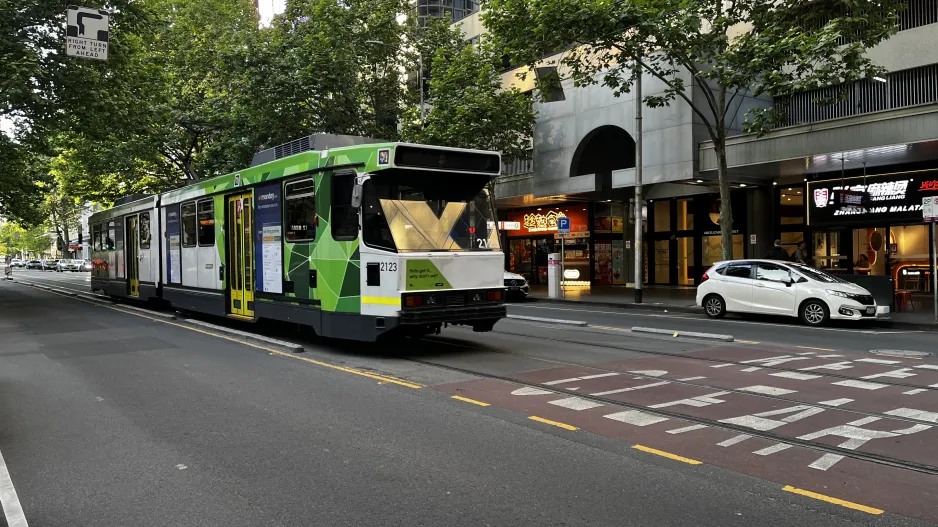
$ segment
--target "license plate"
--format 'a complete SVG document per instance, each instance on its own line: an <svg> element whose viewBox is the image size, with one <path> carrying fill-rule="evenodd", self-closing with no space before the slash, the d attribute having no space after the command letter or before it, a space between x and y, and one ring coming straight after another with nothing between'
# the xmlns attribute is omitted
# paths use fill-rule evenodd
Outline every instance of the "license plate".
<svg viewBox="0 0 938 527"><path fill-rule="evenodd" d="M875 307L870 307L866 308L866 313L869 314L875 314Z"/></svg>

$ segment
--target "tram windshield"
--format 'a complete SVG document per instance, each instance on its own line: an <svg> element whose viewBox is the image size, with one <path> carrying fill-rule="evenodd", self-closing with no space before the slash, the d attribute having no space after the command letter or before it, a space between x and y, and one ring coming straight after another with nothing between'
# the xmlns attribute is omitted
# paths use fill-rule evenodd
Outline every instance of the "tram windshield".
<svg viewBox="0 0 938 527"><path fill-rule="evenodd" d="M486 185L490 180L489 176L457 174L410 172L389 170L373 176L365 184L362 208L363 222L363 239L369 246L402 252L421 251L500 251L493 201Z"/></svg>

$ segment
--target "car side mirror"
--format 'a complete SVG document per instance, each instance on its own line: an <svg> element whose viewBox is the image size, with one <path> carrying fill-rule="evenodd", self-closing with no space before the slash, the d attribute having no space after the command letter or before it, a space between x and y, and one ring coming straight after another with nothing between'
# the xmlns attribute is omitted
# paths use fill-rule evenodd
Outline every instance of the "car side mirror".
<svg viewBox="0 0 938 527"><path fill-rule="evenodd" d="M350 206L354 209L359 209L362 203L363 189L363 185L356 183L353 188Z"/></svg>

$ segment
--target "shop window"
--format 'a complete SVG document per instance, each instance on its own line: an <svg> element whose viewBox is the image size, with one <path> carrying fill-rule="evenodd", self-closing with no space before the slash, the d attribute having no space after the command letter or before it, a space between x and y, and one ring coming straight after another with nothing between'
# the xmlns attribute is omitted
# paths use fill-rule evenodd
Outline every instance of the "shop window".
<svg viewBox="0 0 938 527"><path fill-rule="evenodd" d="M813 247L813 265L820 269L837 272L844 272L847 268L847 257L840 253L841 247L840 232L819 232L814 234Z"/></svg>
<svg viewBox="0 0 938 527"><path fill-rule="evenodd" d="M654 232L671 232L670 209L670 200L654 201Z"/></svg>
<svg viewBox="0 0 938 527"><path fill-rule="evenodd" d="M804 196L804 192L803 187L787 187L780 190L780 222L783 227L786 225L801 225L805 223L804 219L805 215Z"/></svg>
<svg viewBox="0 0 938 527"><path fill-rule="evenodd" d="M781 232L781 238L782 246L790 256L793 256L797 248L797 243L804 241L804 234L800 231L795 232Z"/></svg>
<svg viewBox="0 0 938 527"><path fill-rule="evenodd" d="M853 253L854 271L858 274L864 274L882 276L886 275L887 269L887 232L885 228L853 229Z"/></svg>
<svg viewBox="0 0 938 527"><path fill-rule="evenodd" d="M889 258L896 281L896 287L903 290L917 291L929 289L926 278L931 277L924 272L930 267L929 238L928 227L924 225L911 225L913 226L891 227L890 232L891 245Z"/></svg>
<svg viewBox="0 0 938 527"><path fill-rule="evenodd" d="M195 247L197 244L197 229L196 206L196 202L191 202L181 205L182 225L183 236L182 247Z"/></svg>
<svg viewBox="0 0 938 527"><path fill-rule="evenodd" d="M702 260L703 270L707 269L715 263L724 259L722 253L722 239L720 235L702 236ZM733 242L733 258L740 259L744 257L743 235L739 234L735 234L732 238Z"/></svg>
<svg viewBox="0 0 938 527"><path fill-rule="evenodd" d="M677 230L694 230L694 220L692 204L692 200L688 199L679 199L677 202Z"/></svg>
<svg viewBox="0 0 938 527"><path fill-rule="evenodd" d="M654 242L655 266L655 282L658 284L670 284L670 240L660 240Z"/></svg>
<svg viewBox="0 0 938 527"><path fill-rule="evenodd" d="M285 186L284 198L286 231L286 241L293 242L311 241L315 239L316 227L315 184L313 177L301 180L289 182Z"/></svg>
<svg viewBox="0 0 938 527"><path fill-rule="evenodd" d="M212 199L198 201L198 245L204 247L210 247L215 245L215 229L214 204Z"/></svg>
<svg viewBox="0 0 938 527"><path fill-rule="evenodd" d="M694 258L694 237L679 237L677 240L678 262L678 276L677 283L681 285L693 285L695 277Z"/></svg>

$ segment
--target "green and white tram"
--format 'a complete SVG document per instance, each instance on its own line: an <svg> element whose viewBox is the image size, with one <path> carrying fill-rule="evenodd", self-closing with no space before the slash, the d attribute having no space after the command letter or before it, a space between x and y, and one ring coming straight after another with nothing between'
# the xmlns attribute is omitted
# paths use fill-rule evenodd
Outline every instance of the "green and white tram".
<svg viewBox="0 0 938 527"><path fill-rule="evenodd" d="M114 296L144 299L157 297L180 309L252 321L263 317L310 325L320 336L373 341L386 334L434 332L446 324L468 325L477 331L488 331L505 315L502 255L489 183L500 173L501 161L498 153L383 142L356 136L313 135L256 154L251 168L117 206L91 216L94 241L92 287ZM150 225L158 226L160 234L150 242ZM99 244L95 233L106 233Z"/></svg>

